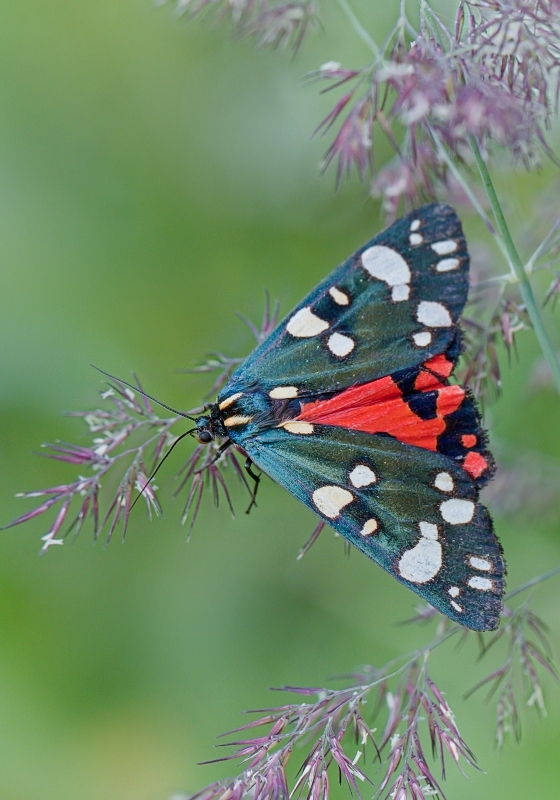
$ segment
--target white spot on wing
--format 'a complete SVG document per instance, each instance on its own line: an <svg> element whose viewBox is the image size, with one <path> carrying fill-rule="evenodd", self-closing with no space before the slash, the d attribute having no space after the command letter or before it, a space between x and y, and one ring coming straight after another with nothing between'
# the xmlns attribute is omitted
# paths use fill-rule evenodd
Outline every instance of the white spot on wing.
<svg viewBox="0 0 560 800"><path fill-rule="evenodd" d="M231 405L238 399L242 396L243 392L238 392L233 394L224 400L219 404L219 409L223 410Z"/></svg>
<svg viewBox="0 0 560 800"><path fill-rule="evenodd" d="M428 539L436 541L438 537L438 529L436 524L431 523L424 521L419 522L419 526L422 536Z"/></svg>
<svg viewBox="0 0 560 800"><path fill-rule="evenodd" d="M451 492L454 487L454 482L450 474L446 472L441 472L437 474L434 482L434 486L441 491L446 492Z"/></svg>
<svg viewBox="0 0 560 800"><path fill-rule="evenodd" d="M350 337L337 333L333 333L329 338L327 344L330 351L335 355L339 357L345 357L355 348L355 342Z"/></svg>
<svg viewBox="0 0 560 800"><path fill-rule="evenodd" d="M421 220L420 219L416 219L414 220L413 220L410 226L410 231L416 231L420 228L421 224Z"/></svg>
<svg viewBox="0 0 560 800"><path fill-rule="evenodd" d="M349 477L351 482L357 489L375 483L377 479L375 473L366 465L359 464L350 473Z"/></svg>
<svg viewBox="0 0 560 800"><path fill-rule="evenodd" d="M413 334L413 339L415 344L420 347L425 347L430 344L431 340L432 340L432 336L431 332L427 331L421 331Z"/></svg>
<svg viewBox="0 0 560 800"><path fill-rule="evenodd" d="M440 511L444 520L452 524L464 524L470 522L474 515L475 507L475 503L469 500L454 498L445 501L440 504Z"/></svg>
<svg viewBox="0 0 560 800"><path fill-rule="evenodd" d="M294 386L282 386L280 387L276 387L269 392L270 398L275 399L286 399L293 398L297 397L298 393L298 388Z"/></svg>
<svg viewBox="0 0 560 800"><path fill-rule="evenodd" d="M394 286L393 285L391 297L394 302L399 302L404 301L409 299L410 288L408 284L399 284Z"/></svg>
<svg viewBox="0 0 560 800"><path fill-rule="evenodd" d="M492 568L492 563L487 559L474 556L470 556L469 561L470 565L474 568L481 571L490 571Z"/></svg>
<svg viewBox="0 0 560 800"><path fill-rule="evenodd" d="M463 609L459 604L452 600L451 602L450 600L450 605L459 613L463 613Z"/></svg>
<svg viewBox="0 0 560 800"><path fill-rule="evenodd" d="M440 542L422 537L416 546L409 550L405 551L399 562L398 567L400 575L406 580L415 583L423 584L437 575L441 568L442 562L442 550Z"/></svg>
<svg viewBox="0 0 560 800"><path fill-rule="evenodd" d="M438 302L430 301L421 301L418 306L417 313L417 317L418 321L430 327L447 327L452 325L452 320L448 310L444 305Z"/></svg>
<svg viewBox="0 0 560 800"><path fill-rule="evenodd" d="M336 303L343 306L349 305L349 296L334 286L329 289L329 294Z"/></svg>
<svg viewBox="0 0 560 800"><path fill-rule="evenodd" d="M376 531L378 527L378 523L376 519L372 518L366 521L360 533L363 536L368 536L372 534Z"/></svg>
<svg viewBox="0 0 560 800"><path fill-rule="evenodd" d="M444 272L451 271L457 268L460 263L459 259L455 258L446 258L448 259L443 259L437 263L436 267L436 271L440 272Z"/></svg>
<svg viewBox="0 0 560 800"><path fill-rule="evenodd" d="M333 485L327 485L317 489L313 492L312 499L314 504L323 515L331 519L334 519L339 516L341 510L354 499L352 493L341 487Z"/></svg>
<svg viewBox="0 0 560 800"><path fill-rule="evenodd" d="M468 585L472 588L482 591L490 591L493 587L493 582L488 578L483 577L479 576L472 576L468 581Z"/></svg>
<svg viewBox="0 0 560 800"><path fill-rule="evenodd" d="M312 434L314 430L314 426L310 423L303 421L287 421L282 423L277 427L282 427L287 431L294 434L307 435Z"/></svg>
<svg viewBox="0 0 560 800"><path fill-rule="evenodd" d="M251 416L235 415L224 420L224 424L226 427L230 427L247 424L247 423L251 422L252 418Z"/></svg>
<svg viewBox="0 0 560 800"><path fill-rule="evenodd" d="M439 255L445 255L456 251L458 246L457 241L451 239L433 243L431 246L434 251Z"/></svg>
<svg viewBox="0 0 560 800"><path fill-rule="evenodd" d="M286 329L293 337L304 338L315 336L327 329L329 325L328 321L323 320L314 314L309 307L304 307L295 313L291 318L287 324Z"/></svg>
<svg viewBox="0 0 560 800"><path fill-rule="evenodd" d="M409 237L409 241L412 246L415 246L423 243L424 240L422 235L418 233L412 233Z"/></svg>
<svg viewBox="0 0 560 800"><path fill-rule="evenodd" d="M362 253L361 258L363 266L370 275L383 281L389 286L395 286L401 284L408 283L411 278L411 273L408 265L404 258L396 251L388 247L380 245L376 245L369 248Z"/></svg>
<svg viewBox="0 0 560 800"><path fill-rule="evenodd" d="M453 586L448 589L448 594L452 597L454 598L460 595L460 591L459 587L455 586Z"/></svg>

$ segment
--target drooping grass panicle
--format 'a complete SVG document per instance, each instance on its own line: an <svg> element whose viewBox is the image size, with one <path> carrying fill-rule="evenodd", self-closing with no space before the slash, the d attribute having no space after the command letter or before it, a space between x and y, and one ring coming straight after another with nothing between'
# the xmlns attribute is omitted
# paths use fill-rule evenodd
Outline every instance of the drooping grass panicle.
<svg viewBox="0 0 560 800"><path fill-rule="evenodd" d="M437 650L453 637L477 643L479 662L503 645L505 663L473 687L468 696L485 686L494 688L497 720L497 744L501 746L507 733L521 734L521 702L544 713L544 698L540 670L557 680L545 623L531 610L531 595L517 607L511 601L559 572L559 568L510 592L501 628L493 634L475 633L442 618L437 612L418 616L422 620L438 618L434 640L421 649L377 668L364 666L352 674L339 678L350 685L343 689L285 686L280 691L296 693L300 699L296 702L258 710L259 717L225 734L231 741L218 746L232 748L232 752L211 761L238 761L243 769L235 778L214 782L192 796L189 800L218 800L248 797L276 800L305 796L306 800L329 800L333 770L347 785L352 796L363 797L365 792L379 800L423 800L427 795L446 800L442 785L450 762L465 775L463 767L479 768L474 754L461 735L455 715L441 687L429 674L429 664Z"/></svg>
<svg viewBox="0 0 560 800"><path fill-rule="evenodd" d="M107 542L111 539L117 524L122 523L123 537L126 533L134 490L140 491L146 502L148 513L160 513L161 509L154 485L148 484L146 460L156 461L176 440L170 429L183 417L162 418L154 412L149 400L119 381L113 381L109 389L100 393L106 407L84 412L71 412L69 416L81 418L85 423L93 440L90 447L61 443L43 445L49 451L45 456L92 471L89 476L79 476L77 480L57 487L20 494L23 498L42 497L48 498L34 509L12 521L8 528L43 514L56 504L61 505L56 519L43 539L44 544L41 552L46 552L51 545L63 543L65 535L72 531L77 535L88 517L92 520L94 539L107 526ZM118 474L116 489L106 503L106 510L101 511L100 501L102 484L114 482L113 476ZM79 507L65 534L61 530L72 505Z"/></svg>
<svg viewBox="0 0 560 800"><path fill-rule="evenodd" d="M381 798L416 796L427 788L445 797L430 767L421 739L427 738L431 745L433 759L440 762L441 776L445 778L445 756L450 757L458 766L461 760L476 767L474 756L460 735L452 713L440 689L427 674L427 657L420 663L413 661L395 677L390 678L369 668L366 672L374 680L342 690L284 687L284 691L295 692L307 700L264 710L266 715L233 731L229 735L258 728L269 728L258 735L231 741L226 746L235 748L232 753L216 760L238 760L247 765L235 779L216 782L195 794L191 800L253 795L265 798L305 797L309 800L328 800L330 788L330 771L335 770L346 783L353 796L360 797L372 780L365 771L373 771L379 780L374 795ZM287 773L287 764L304 742L307 752L292 781ZM368 698L375 699L373 716L367 709ZM382 731L373 726L373 718L379 725L385 717Z"/></svg>
<svg viewBox="0 0 560 800"><path fill-rule="evenodd" d="M57 508L56 515L43 539L42 554L54 545L61 545L71 532L76 538L89 518L92 524L94 541L106 530L105 543L110 542L119 525L125 538L133 506L139 499L144 500L149 518L163 512L153 474L165 460L178 440L189 432L176 434L177 425L183 423L185 416L204 414L205 406L165 418L156 412L135 375L137 389L123 381L112 378L108 389L101 392L102 407L87 411L69 412L68 416L79 418L85 422L92 440L90 447L61 442L43 445L47 452L40 454L48 458L68 463L90 473L73 481L46 489L22 493L17 496L27 499L42 498L38 506L13 520L6 527L16 526ZM234 474L254 502L254 496L239 458L233 449L219 450L225 442L216 441L196 446L177 473L178 486L173 496L184 493L186 497L182 515L183 525L190 519L189 536L196 520L205 492L209 491L217 506L222 495L230 511L234 513L229 481ZM190 372L219 372L210 393L213 398L227 381L231 373L243 360L218 354ZM265 292L265 304L261 325L257 326L241 315L259 344L276 326L279 310L278 302L271 303L269 295Z"/></svg>
<svg viewBox="0 0 560 800"><path fill-rule="evenodd" d="M543 136L558 108L560 69L560 24L557 4L553 2L510 0L477 2L459 2L454 26L448 28L427 2L420 4L419 28L415 29L406 15L406 4L402 2L400 17L383 45L372 47L373 61L363 67L350 69L328 64L315 75L331 82L331 89L349 81L354 83L321 124L331 126L344 110L346 116L328 153L330 159L339 158L338 177L353 165L363 177L364 152L372 148L371 130L364 139L362 128L354 123L362 109L371 103L370 116L395 151L395 163L380 169L374 176L374 191L383 197L388 213L395 214L395 196L409 205L418 200L418 192L411 192L411 177L419 173L416 188L432 193L439 182L446 180L447 170L438 157L432 134L435 130L452 154L462 162L470 151L469 136L475 136L482 148L494 141L529 166L540 148L552 155ZM433 175L422 164L438 165ZM398 193L395 177L399 172L402 176Z"/></svg>
<svg viewBox="0 0 560 800"><path fill-rule="evenodd" d="M444 778L446 754L459 766L461 760L476 767L474 756L460 735L452 713L440 689L427 674L427 657L420 662L413 661L391 676L368 667L353 677L364 681L347 689L335 690L312 688L284 687L284 691L295 692L307 700L264 710L265 716L235 730L231 734L266 726L270 729L258 736L231 741L228 745L236 748L231 754L218 760L240 759L247 764L242 773L232 780L225 780L210 785L192 797L208 799L233 796L242 788L240 796L254 793L264 797L285 797L328 798L330 789L329 773L333 768L347 784L352 795L359 797L372 780L367 773L373 772L377 780L375 797L418 796L415 792L424 788L443 794L430 766L421 739L429 738L434 760L438 761ZM306 746L307 752L292 781L285 769L299 746ZM373 700L373 708L368 712L367 704Z"/></svg>

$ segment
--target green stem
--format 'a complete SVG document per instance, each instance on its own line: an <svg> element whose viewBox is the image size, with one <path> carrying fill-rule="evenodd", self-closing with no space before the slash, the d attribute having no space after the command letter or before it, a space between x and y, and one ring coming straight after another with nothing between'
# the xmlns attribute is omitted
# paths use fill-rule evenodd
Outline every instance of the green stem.
<svg viewBox="0 0 560 800"><path fill-rule="evenodd" d="M560 573L560 566L557 566L548 572L534 578L506 594L504 599L509 600L521 593L555 576Z"/></svg>
<svg viewBox="0 0 560 800"><path fill-rule="evenodd" d="M543 322L541 314L534 296L530 282L523 263L518 253L512 238L489 172L481 153L476 138L471 135L470 140L471 148L485 188L494 216L498 230L502 238L510 261L519 282L520 292L540 346L545 358L549 365L556 388L560 395L560 366L554 349Z"/></svg>
<svg viewBox="0 0 560 800"><path fill-rule="evenodd" d="M503 244L500 239L496 235L496 231L492 223L469 184L464 178L454 162L449 155L444 145L436 131L429 125L430 133L436 145L438 152L445 162L448 168L462 188L476 211L488 229L492 236L496 237L500 247L503 248Z"/></svg>

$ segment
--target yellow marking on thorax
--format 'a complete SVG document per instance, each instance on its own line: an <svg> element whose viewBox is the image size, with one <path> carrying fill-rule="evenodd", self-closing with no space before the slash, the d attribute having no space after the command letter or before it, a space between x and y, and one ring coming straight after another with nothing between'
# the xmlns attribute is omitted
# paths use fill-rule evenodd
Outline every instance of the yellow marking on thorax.
<svg viewBox="0 0 560 800"><path fill-rule="evenodd" d="M242 396L243 392L237 392L232 395L224 400L219 404L219 409L224 410L231 405Z"/></svg>
<svg viewBox="0 0 560 800"><path fill-rule="evenodd" d="M224 424L226 427L230 427L242 425L246 424L252 421L252 416L233 415L224 420Z"/></svg>

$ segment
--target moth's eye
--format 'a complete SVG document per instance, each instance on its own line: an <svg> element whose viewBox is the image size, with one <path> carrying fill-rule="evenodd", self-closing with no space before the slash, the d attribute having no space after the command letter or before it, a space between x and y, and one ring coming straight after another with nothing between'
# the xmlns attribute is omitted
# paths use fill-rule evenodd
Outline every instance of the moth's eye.
<svg viewBox="0 0 560 800"><path fill-rule="evenodd" d="M210 443L213 439L213 435L207 430L202 430L197 433L197 437L200 443Z"/></svg>

